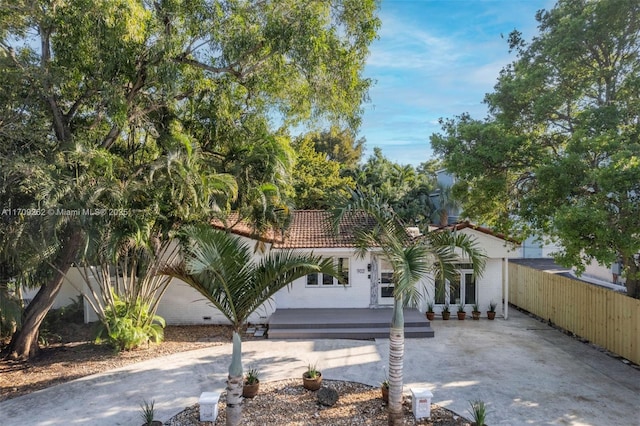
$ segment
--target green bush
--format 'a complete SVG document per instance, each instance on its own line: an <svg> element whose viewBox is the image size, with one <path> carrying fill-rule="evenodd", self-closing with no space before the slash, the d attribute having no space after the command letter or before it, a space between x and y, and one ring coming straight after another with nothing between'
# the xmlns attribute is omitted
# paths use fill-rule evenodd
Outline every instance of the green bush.
<svg viewBox="0 0 640 426"><path fill-rule="evenodd" d="M148 305L144 304L138 299L134 302L125 301L114 295L114 304L105 308L105 317L102 322L102 326L96 340L99 344L103 339L103 336L106 332L106 340L118 351L134 349L138 347L153 341L157 343L163 341L163 329L165 326L165 322L163 318L159 316L150 314Z"/></svg>

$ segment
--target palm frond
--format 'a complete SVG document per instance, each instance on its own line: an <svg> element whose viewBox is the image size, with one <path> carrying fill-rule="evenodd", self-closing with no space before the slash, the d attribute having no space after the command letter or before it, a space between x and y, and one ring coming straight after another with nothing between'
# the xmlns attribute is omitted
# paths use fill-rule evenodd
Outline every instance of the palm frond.
<svg viewBox="0 0 640 426"><path fill-rule="evenodd" d="M323 259L312 254L304 254L287 250L269 253L257 262L253 260L251 248L237 237L230 234L207 227L191 227L186 230L185 234L187 238L183 239L184 261L180 264L166 268L163 273L181 279L198 291L232 323L237 330L258 307L270 300L276 292L290 285L296 280L312 272L320 272L339 275L331 259Z"/></svg>

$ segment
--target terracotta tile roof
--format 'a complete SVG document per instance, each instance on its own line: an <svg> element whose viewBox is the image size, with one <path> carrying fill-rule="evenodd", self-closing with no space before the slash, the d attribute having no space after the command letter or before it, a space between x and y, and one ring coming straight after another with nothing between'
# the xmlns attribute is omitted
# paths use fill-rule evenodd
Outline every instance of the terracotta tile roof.
<svg viewBox="0 0 640 426"><path fill-rule="evenodd" d="M256 234L254 228L250 226L245 220L239 220L239 215L236 213L231 213L224 221L215 217L211 222L211 223L214 228L222 230L228 230L234 234L265 242L273 242L282 240L282 233L277 230L270 229L263 234L259 236Z"/></svg>
<svg viewBox="0 0 640 426"><path fill-rule="evenodd" d="M281 248L312 248L355 247L355 240L353 236L353 231L357 226L368 225L373 225L373 221L368 216L363 213L348 213L342 219L339 225L338 234L331 227L330 220L331 216L330 212L319 210L302 210L293 212L292 222L286 232L284 240L274 244L274 247Z"/></svg>
<svg viewBox="0 0 640 426"><path fill-rule="evenodd" d="M437 229L460 230L467 228L469 228L480 232L489 235L517 244L520 244L520 241L507 236L501 233L496 232L489 228L473 224L468 221L463 221L448 225L444 226Z"/></svg>
<svg viewBox="0 0 640 426"><path fill-rule="evenodd" d="M236 234L273 243L273 248L336 248L355 247L353 232L356 227L363 224L373 226L373 220L363 213L356 213L346 214L341 221L338 233L334 233L330 223L331 212L322 210L299 210L292 213L291 223L286 230L283 238L280 232L270 231L260 238L256 238L251 227L244 222L238 222L231 217L226 220L230 231ZM227 229L221 220L213 220L212 225L219 229Z"/></svg>

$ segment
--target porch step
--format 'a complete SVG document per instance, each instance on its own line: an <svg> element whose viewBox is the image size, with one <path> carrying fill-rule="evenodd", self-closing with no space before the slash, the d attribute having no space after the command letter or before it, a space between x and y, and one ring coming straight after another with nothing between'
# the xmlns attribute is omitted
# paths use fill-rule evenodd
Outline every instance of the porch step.
<svg viewBox="0 0 640 426"><path fill-rule="evenodd" d="M389 336L392 313L392 309L340 308L331 308L327 309L278 309L271 316L268 323L268 337L274 339L310 339L329 338L362 339L384 338ZM405 338L425 338L434 337L434 333L424 315L414 309L406 308L404 312L405 324Z"/></svg>
<svg viewBox="0 0 640 426"><path fill-rule="evenodd" d="M293 328L285 329L287 328L270 329L267 336L271 339L318 339L322 338L331 339L362 339L389 338L389 327L385 328L370 328L358 327L356 328L319 328L307 329ZM434 330L429 326L423 327L412 327L405 330L405 338L429 338L434 337Z"/></svg>

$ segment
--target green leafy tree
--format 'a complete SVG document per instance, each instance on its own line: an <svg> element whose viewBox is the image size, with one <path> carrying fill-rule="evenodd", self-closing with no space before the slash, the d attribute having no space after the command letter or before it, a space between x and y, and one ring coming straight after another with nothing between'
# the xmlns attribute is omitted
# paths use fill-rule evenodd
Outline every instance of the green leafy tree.
<svg viewBox="0 0 640 426"><path fill-rule="evenodd" d="M527 44L516 30L509 37L510 48L517 53L517 59L501 72L494 91L485 97L491 115L485 120L475 120L467 115L443 121L444 134L432 136L434 151L443 157L446 167L462 180L457 192L465 195L464 213L509 232L527 234L534 233L556 237L563 246L556 259L568 266L577 266L580 271L593 259L606 264L622 259L629 296L640 298L640 237L636 230L640 227L640 142L638 128L640 117L640 19L640 4L632 0L601 2L582 0L560 0L553 9L538 11L539 34Z"/></svg>
<svg viewBox="0 0 640 426"><path fill-rule="evenodd" d="M184 261L164 271L168 275L182 280L199 292L228 319L233 328L233 350L227 385L227 425L241 425L241 410L243 379L241 341L240 333L249 316L262 305L270 300L279 290L292 284L295 280L313 272L321 272L337 276L338 272L330 259L323 259L319 256L300 254L290 250L271 251L256 262L253 258L253 250L239 238L223 231L215 230L209 226L202 226L185 229L185 241L183 245Z"/></svg>
<svg viewBox="0 0 640 426"><path fill-rule="evenodd" d="M336 161L329 159L325 153L317 152L311 139L306 137L298 140L294 145L297 155L295 168L292 173L294 194L293 201L297 209L327 209L331 204L331 200L345 196L350 189L354 189L355 184L350 177L340 177L341 165Z"/></svg>
<svg viewBox="0 0 640 426"><path fill-rule="evenodd" d="M341 129L335 126L331 126L330 130L324 131L307 133L301 137L311 139L315 150L319 153L324 153L328 159L339 163L343 169L355 169L362 157L363 151L366 141L364 138L356 139L353 130L349 129Z"/></svg>
<svg viewBox="0 0 640 426"><path fill-rule="evenodd" d="M459 260L456 250L473 265L474 274L480 275L484 269L485 257L476 244L468 235L456 234L446 231L431 233L416 239L409 237L402 221L382 198L354 193L352 199L345 204L335 209L333 215L333 225L337 226L343 216L352 212L364 212L373 219L374 226L360 226L353 232L359 253L363 256L373 248L379 248L384 258L392 267L394 289L393 293L394 301L390 332L388 380L389 384L389 425L403 425L402 399L404 352L404 315L403 308L407 305L415 305L420 295L416 283L430 276L436 279L453 279L455 273L455 262Z"/></svg>
<svg viewBox="0 0 640 426"><path fill-rule="evenodd" d="M265 149L271 154L263 170L257 152L266 145L274 146L270 118L279 116L285 128L302 122L321 119L357 128L370 81L362 76L365 58L379 26L374 0L301 3L293 0L274 2L196 1L188 2L117 0L90 1L76 0L65 2L16 2L0 11L0 78L5 88L0 94L0 208L12 213L21 209L70 210L122 207L145 210L162 235L165 225L199 220L236 202L259 218L272 217L280 212L277 187L270 170L280 166L277 147ZM17 277L28 276L40 290L25 312L22 328L14 335L9 353L16 358L27 358L37 353L37 329L60 289L66 272L81 256L89 238L106 225L104 218L88 218L83 215L13 215L0 225L11 237L12 244L0 248L11 259L30 258L11 263ZM215 183L222 172L217 161L239 146L257 151L247 159L255 176L250 183L239 180L240 173L230 173L239 183L222 189ZM123 191L132 196L117 197Z"/></svg>

